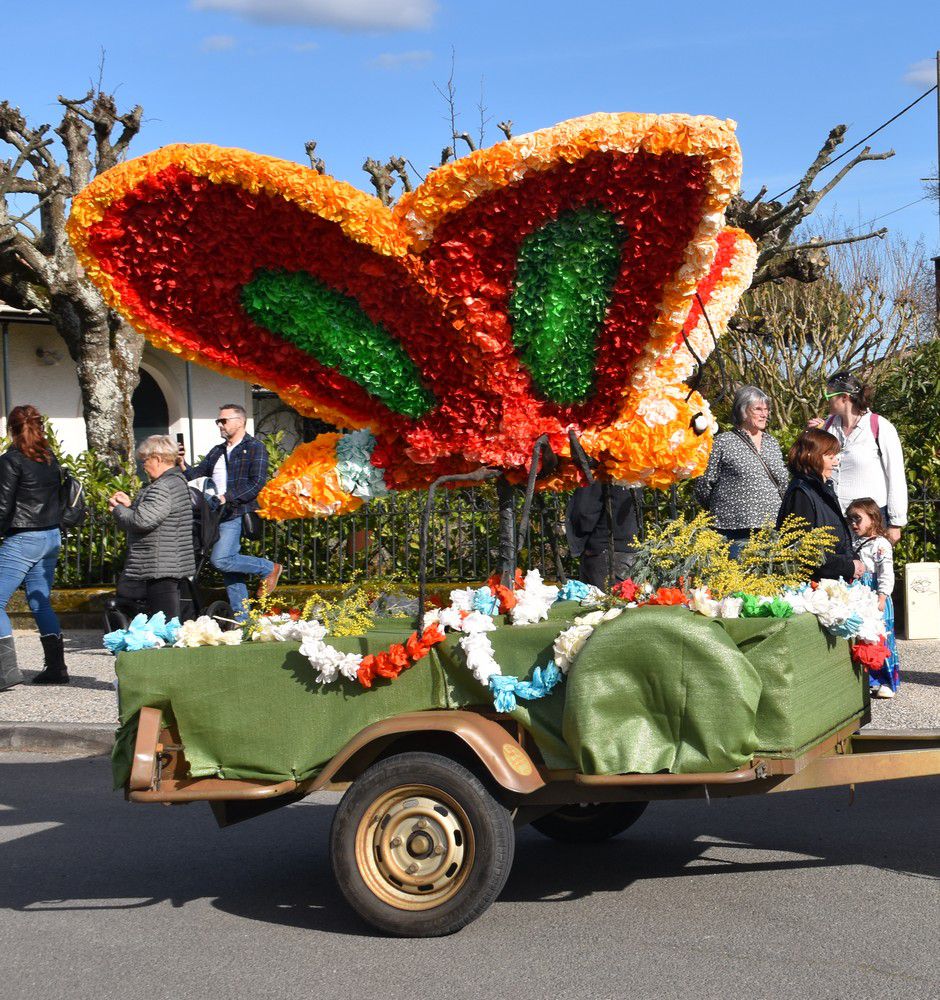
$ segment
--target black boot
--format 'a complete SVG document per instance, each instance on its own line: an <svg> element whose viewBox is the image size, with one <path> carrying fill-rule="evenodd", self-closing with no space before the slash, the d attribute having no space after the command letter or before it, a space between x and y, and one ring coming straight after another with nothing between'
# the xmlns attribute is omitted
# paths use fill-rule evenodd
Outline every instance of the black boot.
<svg viewBox="0 0 940 1000"><path fill-rule="evenodd" d="M0 638L0 691L10 688L23 682L24 678L17 665L17 660L13 636Z"/></svg>
<svg viewBox="0 0 940 1000"><path fill-rule="evenodd" d="M62 635L44 635L40 637L44 653L45 669L32 680L32 684L47 684L64 685L70 682L64 658L63 640Z"/></svg>

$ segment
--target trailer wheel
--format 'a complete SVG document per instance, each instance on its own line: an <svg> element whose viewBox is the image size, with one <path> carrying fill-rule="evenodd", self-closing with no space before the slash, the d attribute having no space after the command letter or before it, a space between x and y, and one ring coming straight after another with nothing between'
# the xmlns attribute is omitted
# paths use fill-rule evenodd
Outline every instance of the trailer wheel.
<svg viewBox="0 0 940 1000"><path fill-rule="evenodd" d="M582 803L567 805L532 822L532 826L545 836L561 842L578 844L598 843L616 836L634 824L642 815L649 802Z"/></svg>
<svg viewBox="0 0 940 1000"><path fill-rule="evenodd" d="M348 789L334 815L331 833L331 854L335 879L348 902L363 919L386 933L406 937L427 937L451 934L480 916L498 896L508 877L516 845L510 812L494 798L479 779L459 763L437 754L412 752L389 757L368 768Z"/></svg>

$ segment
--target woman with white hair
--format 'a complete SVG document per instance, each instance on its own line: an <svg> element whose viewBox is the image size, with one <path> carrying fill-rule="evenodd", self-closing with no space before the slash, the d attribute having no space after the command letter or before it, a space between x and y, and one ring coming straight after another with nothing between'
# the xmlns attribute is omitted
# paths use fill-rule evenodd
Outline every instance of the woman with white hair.
<svg viewBox="0 0 940 1000"><path fill-rule="evenodd" d="M144 584L148 615L162 610L168 620L180 614L180 581L195 574L192 504L185 474L177 467L178 447L168 436L154 435L145 439L137 448L137 456L150 480L132 501L126 493L119 491L110 496L109 507L118 525L127 531L127 551L123 579Z"/></svg>
<svg viewBox="0 0 940 1000"><path fill-rule="evenodd" d="M732 409L733 430L717 434L705 473L695 484L693 490L697 499L714 517L717 529L732 543L732 555L737 557L753 530L769 522L775 522L789 477L779 444L766 430L769 418L770 405L769 396L755 386L743 386L735 393Z"/></svg>

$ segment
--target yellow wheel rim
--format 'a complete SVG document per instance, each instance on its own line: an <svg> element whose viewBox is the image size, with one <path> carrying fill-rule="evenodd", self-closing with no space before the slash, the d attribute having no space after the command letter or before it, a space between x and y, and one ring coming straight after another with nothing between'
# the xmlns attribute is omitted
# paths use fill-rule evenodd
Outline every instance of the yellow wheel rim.
<svg viewBox="0 0 940 1000"><path fill-rule="evenodd" d="M472 868L474 853L473 831L464 811L454 799L438 789L422 785L399 786L383 794L367 810L357 828L355 846L357 867L367 886L383 902L402 910L423 910L442 905L458 893Z"/></svg>

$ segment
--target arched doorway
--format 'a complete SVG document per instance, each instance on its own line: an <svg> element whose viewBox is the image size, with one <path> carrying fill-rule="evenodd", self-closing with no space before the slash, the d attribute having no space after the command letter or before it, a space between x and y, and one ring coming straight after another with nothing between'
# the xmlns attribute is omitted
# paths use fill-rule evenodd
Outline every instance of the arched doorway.
<svg viewBox="0 0 940 1000"><path fill-rule="evenodd" d="M148 436L158 434L167 435L169 430L169 413L166 397L155 379L145 369L140 368L140 382L132 395L132 403L134 414L133 422L135 446Z"/></svg>

